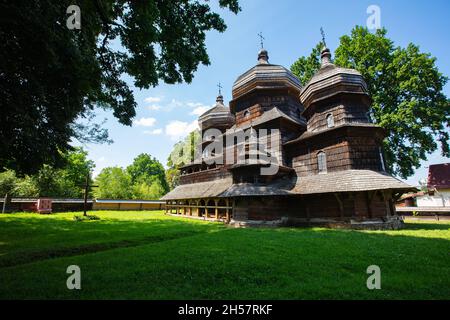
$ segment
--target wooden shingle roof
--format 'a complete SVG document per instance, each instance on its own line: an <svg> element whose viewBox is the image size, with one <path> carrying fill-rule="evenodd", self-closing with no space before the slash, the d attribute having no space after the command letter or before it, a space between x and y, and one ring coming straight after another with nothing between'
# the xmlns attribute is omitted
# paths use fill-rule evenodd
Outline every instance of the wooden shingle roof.
<svg viewBox="0 0 450 320"><path fill-rule="evenodd" d="M295 180L289 179L280 179L275 182L268 184L248 183L244 183L234 184L222 195L227 197L246 196L269 196L286 195L290 195L294 194L290 191L295 185Z"/></svg>
<svg viewBox="0 0 450 320"><path fill-rule="evenodd" d="M322 193L345 192L367 191L376 190L415 190L415 188L393 177L386 173L369 170L344 170L346 171L331 172L324 174L320 174L303 177L298 177L296 185L292 191L297 194L315 194Z"/></svg>
<svg viewBox="0 0 450 320"><path fill-rule="evenodd" d="M223 197L223 193L232 185L232 178L225 178L211 181L180 185L161 198L161 200L191 199L200 198Z"/></svg>

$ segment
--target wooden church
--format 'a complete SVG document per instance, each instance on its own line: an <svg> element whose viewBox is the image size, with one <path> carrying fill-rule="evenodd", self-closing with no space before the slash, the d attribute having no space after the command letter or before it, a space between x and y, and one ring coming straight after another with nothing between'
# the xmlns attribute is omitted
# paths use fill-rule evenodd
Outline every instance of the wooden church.
<svg viewBox="0 0 450 320"><path fill-rule="evenodd" d="M218 129L223 138L239 130L264 130L277 132L269 137L277 143L271 153L277 160L277 172L272 175L261 175L261 170L267 163L250 161L214 163L206 160L219 154L202 154L202 158L182 167L179 186L163 197L166 202L166 213L195 218L220 220L236 226L277 226L312 225L372 229L395 229L401 227L404 221L395 212L394 200L412 187L389 175L385 169L382 145L385 133L382 128L372 123L368 114L371 102L366 83L360 73L355 70L338 67L332 63L330 50L324 46L321 55L321 68L305 86L287 69L282 66L269 63L268 52L263 49L259 52L257 64L237 78L232 89L232 99L227 108L220 93L215 106L198 118L203 135L210 128ZM249 150L246 139L243 147L237 143L231 147L231 153L244 153L244 159ZM211 141L211 137L203 137L202 144L203 151ZM224 144L223 153L229 152L230 147Z"/></svg>

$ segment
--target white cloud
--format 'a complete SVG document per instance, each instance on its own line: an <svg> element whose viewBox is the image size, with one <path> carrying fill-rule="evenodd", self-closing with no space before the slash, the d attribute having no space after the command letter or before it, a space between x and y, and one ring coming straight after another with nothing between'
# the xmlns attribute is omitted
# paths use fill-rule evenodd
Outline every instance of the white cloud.
<svg viewBox="0 0 450 320"><path fill-rule="evenodd" d="M201 115L211 108L210 106L205 106L201 105L197 107L189 114L194 115L200 116Z"/></svg>
<svg viewBox="0 0 450 320"><path fill-rule="evenodd" d="M194 108L200 106L204 105L203 104L198 102L187 102L186 105L189 107Z"/></svg>
<svg viewBox="0 0 450 320"><path fill-rule="evenodd" d="M147 109L152 111L156 111L161 109L161 106L156 104L151 104L153 105L150 105L146 107Z"/></svg>
<svg viewBox="0 0 450 320"><path fill-rule="evenodd" d="M158 135L162 134L163 130L161 129L155 129L153 130L148 130L143 132L144 134L153 135Z"/></svg>
<svg viewBox="0 0 450 320"><path fill-rule="evenodd" d="M156 103L161 101L163 99L160 97L148 97L144 99L145 102L150 103Z"/></svg>
<svg viewBox="0 0 450 320"><path fill-rule="evenodd" d="M157 119L149 117L151 118L141 118L133 123L136 124L134 125L141 126L150 127L154 125Z"/></svg>
<svg viewBox="0 0 450 320"><path fill-rule="evenodd" d="M172 140L176 141L186 136L191 132L199 128L197 120L194 120L194 121L190 123L177 120L173 120L166 125L165 130L165 134L169 136Z"/></svg>

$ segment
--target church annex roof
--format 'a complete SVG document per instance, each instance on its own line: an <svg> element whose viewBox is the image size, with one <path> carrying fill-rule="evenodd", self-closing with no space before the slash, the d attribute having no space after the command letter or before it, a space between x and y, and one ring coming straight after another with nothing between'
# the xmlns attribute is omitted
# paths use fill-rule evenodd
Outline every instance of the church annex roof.
<svg viewBox="0 0 450 320"><path fill-rule="evenodd" d="M268 184L254 183L241 183L233 184L232 177L210 181L190 184L180 185L160 199L163 200L173 200L207 198L216 197L257 196L305 195L312 194L344 192L355 192L362 191L385 190L412 191L417 189L399 180L384 172L379 172L371 170L357 170L354 169L325 173L287 179L283 178Z"/></svg>
<svg viewBox="0 0 450 320"><path fill-rule="evenodd" d="M223 195L227 197L244 196L273 196L290 195L294 194L290 191L295 185L294 179L280 179L276 181L268 184L248 183L243 183L233 184Z"/></svg>
<svg viewBox="0 0 450 320"><path fill-rule="evenodd" d="M161 198L161 200L193 199L196 198L222 197L222 194L231 186L233 181L231 177L227 178L203 182L188 184L180 185Z"/></svg>
<svg viewBox="0 0 450 320"><path fill-rule="evenodd" d="M415 188L393 177L386 173L369 170L343 170L345 171L330 172L323 174L312 175L298 178L296 185L291 192L298 194L317 194L322 193L345 192L367 191L378 190L394 190L396 189L400 191L415 190Z"/></svg>

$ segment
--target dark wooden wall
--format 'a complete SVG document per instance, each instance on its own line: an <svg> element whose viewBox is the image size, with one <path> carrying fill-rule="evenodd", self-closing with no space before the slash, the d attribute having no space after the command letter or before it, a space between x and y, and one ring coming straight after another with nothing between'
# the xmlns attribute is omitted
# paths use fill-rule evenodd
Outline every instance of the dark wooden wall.
<svg viewBox="0 0 450 320"><path fill-rule="evenodd" d="M327 194L317 194L297 196L245 197L235 198L235 205L233 214L233 218L237 220L255 220L266 221L277 220L283 217L310 219L319 218L348 221L351 219L360 220L365 219L386 217L390 212L389 206L392 201L391 196L383 198L381 192L377 192L370 196L365 190L361 192L341 193L338 194L343 206L343 212L341 212L339 203L335 195L331 193Z"/></svg>

